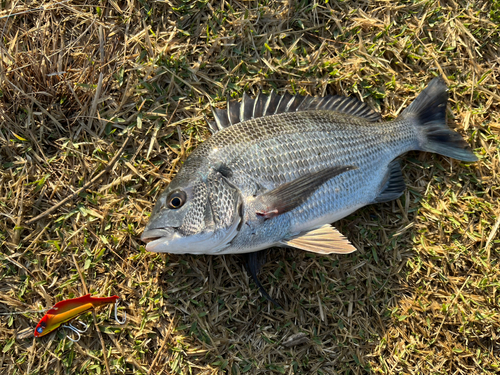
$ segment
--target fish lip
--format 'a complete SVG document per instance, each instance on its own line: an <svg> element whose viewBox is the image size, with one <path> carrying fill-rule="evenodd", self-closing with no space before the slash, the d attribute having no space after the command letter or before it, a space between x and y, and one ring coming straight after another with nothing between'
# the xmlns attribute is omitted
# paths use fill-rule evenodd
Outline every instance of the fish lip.
<svg viewBox="0 0 500 375"><path fill-rule="evenodd" d="M174 234L173 230L166 229L160 228L156 228L158 229L146 229L141 236L141 240L149 245L151 243L159 240L166 237L169 238Z"/></svg>
<svg viewBox="0 0 500 375"><path fill-rule="evenodd" d="M166 244L163 237L157 237L155 238L151 238L149 242L147 242L146 249L147 251L155 253L159 253L166 252L165 250L161 250L162 246L159 250L158 246Z"/></svg>

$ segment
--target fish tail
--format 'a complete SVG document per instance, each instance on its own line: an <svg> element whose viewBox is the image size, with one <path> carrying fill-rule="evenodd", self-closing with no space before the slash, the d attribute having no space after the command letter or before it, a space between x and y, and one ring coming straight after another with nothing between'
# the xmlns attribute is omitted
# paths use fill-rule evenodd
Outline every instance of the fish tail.
<svg viewBox="0 0 500 375"><path fill-rule="evenodd" d="M410 105L403 112L400 116L414 123L419 132L419 149L423 151L432 152L463 161L472 162L478 160L470 148L467 142L463 139L459 133L449 128L446 124L446 109L448 98L448 89L442 77L435 77L429 84Z"/></svg>

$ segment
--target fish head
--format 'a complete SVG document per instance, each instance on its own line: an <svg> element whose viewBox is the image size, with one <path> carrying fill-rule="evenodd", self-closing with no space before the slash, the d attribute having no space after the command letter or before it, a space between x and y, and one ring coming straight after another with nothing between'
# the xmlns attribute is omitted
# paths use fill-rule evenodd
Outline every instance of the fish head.
<svg viewBox="0 0 500 375"><path fill-rule="evenodd" d="M242 199L239 189L229 182L227 176L217 170L212 168L203 173L197 172L193 174L181 169L164 192L160 195L154 207L149 221L141 237L142 241L147 242L146 250L154 252L161 252L183 254L215 254L227 247L238 232L242 218L241 211Z"/></svg>

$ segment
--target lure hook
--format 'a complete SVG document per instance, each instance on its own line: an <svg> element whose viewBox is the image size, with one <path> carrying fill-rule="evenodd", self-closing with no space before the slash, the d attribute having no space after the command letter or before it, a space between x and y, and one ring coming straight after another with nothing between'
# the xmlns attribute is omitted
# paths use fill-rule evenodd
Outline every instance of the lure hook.
<svg viewBox="0 0 500 375"><path fill-rule="evenodd" d="M125 310L124 313L123 320L119 320L118 317L118 306L120 302L120 299L118 299L115 304L114 311L114 315L115 319L118 324L122 325L126 323L126 319L127 315Z"/></svg>
<svg viewBox="0 0 500 375"><path fill-rule="evenodd" d="M82 327L82 329L75 327L69 323L68 325L79 331L80 333L84 333L88 330L89 326L85 323L79 320L75 321L78 322Z"/></svg>
<svg viewBox="0 0 500 375"><path fill-rule="evenodd" d="M81 329L77 328L70 323L67 325L63 325L60 327L66 328L74 332L77 336L77 337L78 338L74 339L68 335L67 336L68 339L73 342L78 342L81 338L81 333L83 333L87 331L89 326L81 321L79 321L77 322L83 326L83 329Z"/></svg>

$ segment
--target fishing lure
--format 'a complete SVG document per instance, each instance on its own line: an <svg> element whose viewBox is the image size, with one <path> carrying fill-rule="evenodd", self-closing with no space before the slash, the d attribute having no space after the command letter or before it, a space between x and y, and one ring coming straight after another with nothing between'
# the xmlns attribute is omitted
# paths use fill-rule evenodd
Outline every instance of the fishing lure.
<svg viewBox="0 0 500 375"><path fill-rule="evenodd" d="M107 304L115 303L115 320L120 324L125 324L126 320L126 312L122 321L119 320L117 316L117 309L120 299L118 296L105 297L101 298L97 297L93 297L89 294L80 297L61 301L57 303L45 314L36 327L34 333L34 337L41 337L53 331L61 326L69 329L76 333L77 339L75 340L68 336L69 340L76 342L81 338L80 334L86 332L89 326L82 322L78 322L84 327L82 329L77 328L70 324L64 326L63 324L75 318L85 312L97 307Z"/></svg>

